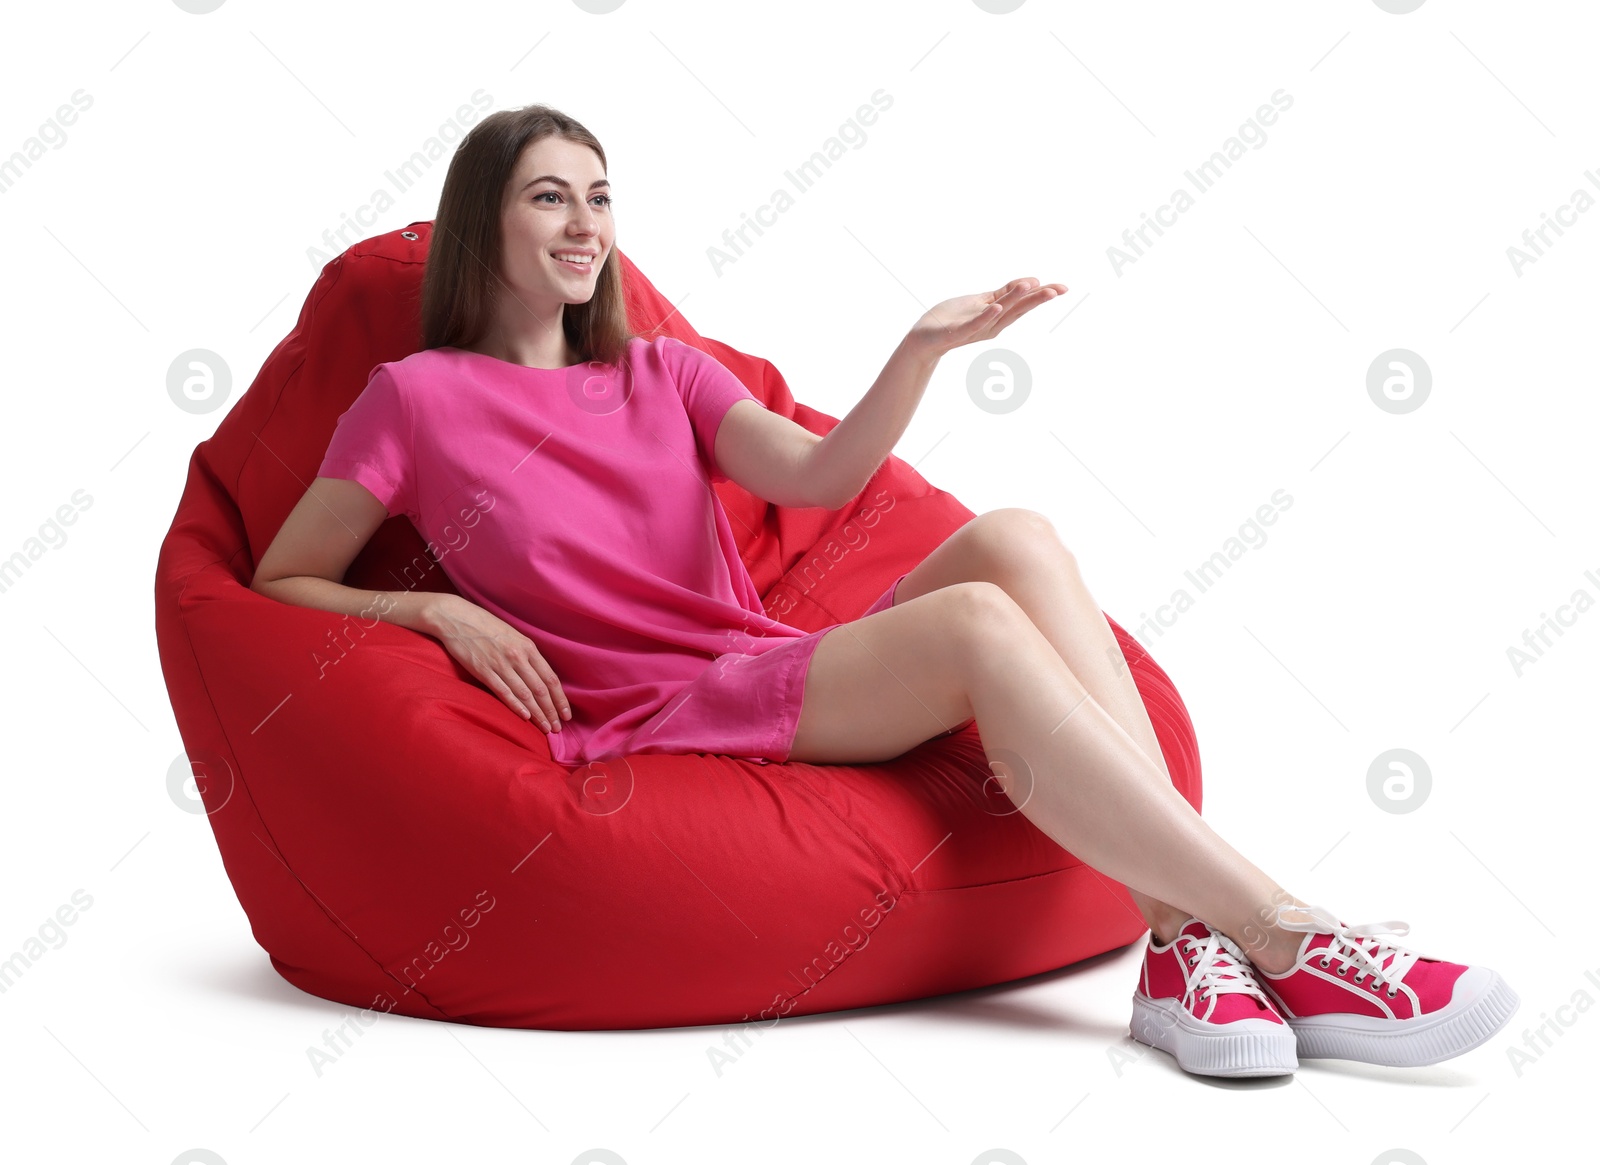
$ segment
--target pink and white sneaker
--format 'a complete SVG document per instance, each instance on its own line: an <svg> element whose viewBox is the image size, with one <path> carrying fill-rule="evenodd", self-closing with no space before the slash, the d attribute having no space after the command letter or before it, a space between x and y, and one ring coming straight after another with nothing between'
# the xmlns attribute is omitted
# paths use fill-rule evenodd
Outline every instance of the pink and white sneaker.
<svg viewBox="0 0 1600 1165"><path fill-rule="evenodd" d="M1276 975L1255 967L1258 980L1296 1034L1299 1055L1304 1058L1340 1058L1401 1068L1434 1064L1480 1046L1504 1026L1520 1005L1518 997L1494 971L1426 956L1373 936L1380 934L1406 935L1410 927L1402 921L1347 926L1322 907L1277 906L1277 925L1286 930L1306 932L1293 967ZM1307 914L1309 921L1289 922L1284 914Z"/></svg>
<svg viewBox="0 0 1600 1165"><path fill-rule="evenodd" d="M1195 918L1188 919L1170 944L1159 944L1151 933L1144 957L1139 987L1134 994L1130 1034L1134 1039L1172 1054L1185 1072L1233 1078L1290 1074L1298 1065L1295 1035L1256 984L1254 968L1234 941Z"/></svg>

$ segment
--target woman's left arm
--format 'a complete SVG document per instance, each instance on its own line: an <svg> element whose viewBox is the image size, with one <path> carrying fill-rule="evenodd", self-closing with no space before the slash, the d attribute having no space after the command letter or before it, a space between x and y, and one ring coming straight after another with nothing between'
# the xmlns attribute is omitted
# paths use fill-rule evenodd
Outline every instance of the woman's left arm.
<svg viewBox="0 0 1600 1165"><path fill-rule="evenodd" d="M1064 284L1041 284L1033 277L1014 280L1000 289L949 299L928 310L897 346L873 385L844 418L806 452L804 468L805 489L815 504L837 509L855 497L881 466L909 424L940 357L953 348L992 338L1027 312L1067 290Z"/></svg>
<svg viewBox="0 0 1600 1165"><path fill-rule="evenodd" d="M953 348L994 337L1022 315L1068 289L1062 284L1043 284L1032 277L1015 280L1000 289L949 299L926 312L897 346L869 391L828 433L820 437L791 420L767 410L755 401L736 401L725 413L714 438L715 460L722 473L748 491L778 506L839 508L849 503L875 474L903 434L942 355Z"/></svg>
<svg viewBox="0 0 1600 1165"><path fill-rule="evenodd" d="M751 400L737 400L726 412L715 435L715 458L721 472L741 487L777 506L841 508L860 492L904 431L938 362L938 355L908 335L899 345L869 391L833 429L821 436Z"/></svg>

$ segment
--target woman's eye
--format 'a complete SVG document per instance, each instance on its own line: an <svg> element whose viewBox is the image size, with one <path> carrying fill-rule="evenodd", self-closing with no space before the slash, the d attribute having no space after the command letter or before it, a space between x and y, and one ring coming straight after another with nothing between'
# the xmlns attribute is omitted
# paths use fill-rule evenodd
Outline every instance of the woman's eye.
<svg viewBox="0 0 1600 1165"><path fill-rule="evenodd" d="M552 190L538 193L534 197L535 201L547 197L560 199L560 193ZM602 201L604 207L609 209L614 203L612 196L603 194L594 196Z"/></svg>

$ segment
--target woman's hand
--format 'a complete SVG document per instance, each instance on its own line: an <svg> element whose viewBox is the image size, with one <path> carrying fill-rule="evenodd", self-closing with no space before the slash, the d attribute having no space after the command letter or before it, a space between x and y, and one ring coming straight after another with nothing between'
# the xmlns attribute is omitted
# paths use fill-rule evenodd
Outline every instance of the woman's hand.
<svg viewBox="0 0 1600 1165"><path fill-rule="evenodd" d="M492 613L456 594L442 594L430 613L430 633L439 638L451 655L525 719L535 712L544 731L560 731L557 709L567 720L571 718L570 707L556 675L529 638Z"/></svg>
<svg viewBox="0 0 1600 1165"><path fill-rule="evenodd" d="M939 357L955 347L991 339L1027 312L1068 290L1060 283L1042 284L1034 277L1015 279L1000 289L952 298L934 306L917 321L907 337L914 345L932 357Z"/></svg>

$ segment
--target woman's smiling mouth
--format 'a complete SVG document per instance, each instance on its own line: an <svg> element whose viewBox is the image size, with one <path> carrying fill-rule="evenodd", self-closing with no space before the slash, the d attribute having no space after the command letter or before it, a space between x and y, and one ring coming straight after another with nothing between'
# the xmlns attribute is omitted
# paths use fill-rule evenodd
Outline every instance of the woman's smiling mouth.
<svg viewBox="0 0 1600 1165"><path fill-rule="evenodd" d="M574 272L589 273L594 269L594 261L597 257L596 253L582 250L555 252L551 254L560 267Z"/></svg>

